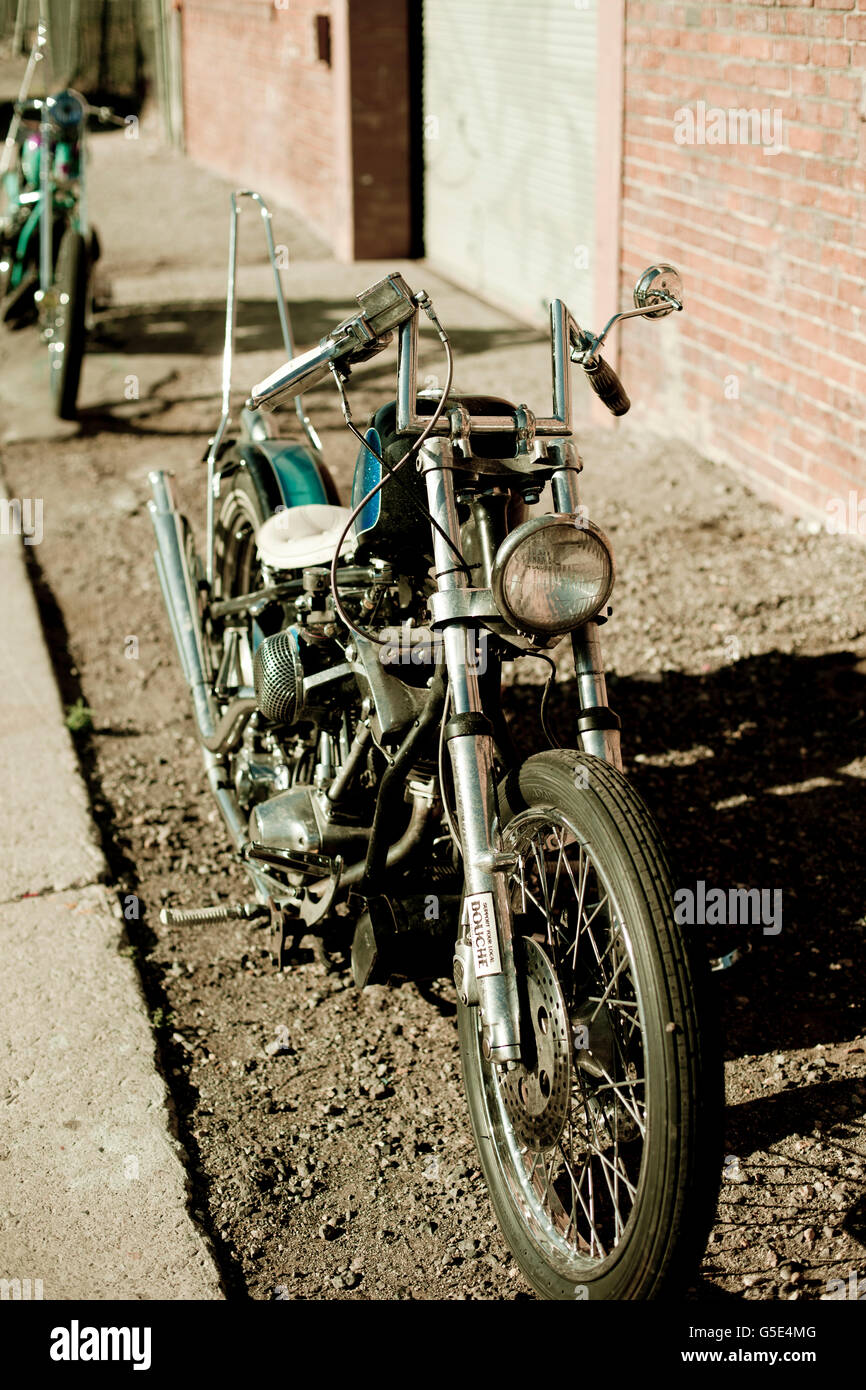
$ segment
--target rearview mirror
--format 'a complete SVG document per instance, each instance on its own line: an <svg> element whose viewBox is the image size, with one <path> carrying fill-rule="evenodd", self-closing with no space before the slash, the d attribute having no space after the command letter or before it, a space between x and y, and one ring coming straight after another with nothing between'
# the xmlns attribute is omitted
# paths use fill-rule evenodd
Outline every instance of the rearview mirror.
<svg viewBox="0 0 866 1390"><path fill-rule="evenodd" d="M647 310L658 304L654 311L646 314L647 318L661 318L683 307L683 293L682 282L679 272L670 264L655 264L646 269L637 282L634 292L634 302L638 309Z"/></svg>

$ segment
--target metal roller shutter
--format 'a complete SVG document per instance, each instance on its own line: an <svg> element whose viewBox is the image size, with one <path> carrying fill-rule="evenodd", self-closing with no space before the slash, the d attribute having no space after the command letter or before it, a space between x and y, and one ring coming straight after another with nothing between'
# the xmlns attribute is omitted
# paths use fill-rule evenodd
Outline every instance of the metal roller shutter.
<svg viewBox="0 0 866 1390"><path fill-rule="evenodd" d="M570 0L424 0L424 60L425 252L432 262L461 283L537 322L544 318L550 298L562 297L580 320L592 321L595 201L597 30L596 4Z"/></svg>

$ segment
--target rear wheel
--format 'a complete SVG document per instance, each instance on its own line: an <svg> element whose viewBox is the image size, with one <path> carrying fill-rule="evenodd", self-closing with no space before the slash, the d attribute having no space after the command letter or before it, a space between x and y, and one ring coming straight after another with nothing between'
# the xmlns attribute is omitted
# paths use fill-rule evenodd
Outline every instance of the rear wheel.
<svg viewBox="0 0 866 1390"><path fill-rule="evenodd" d="M509 1072L491 1065L482 1056L478 1008L460 1007L461 1057L472 1126L496 1215L520 1268L537 1292L550 1299L643 1300L670 1294L695 1270L713 1213L720 1172L721 1072L717 1054L698 1027L698 991L681 930L674 922L671 889L663 848L648 811L620 773L599 759L564 750L532 757L518 770L519 796L503 830L503 848L518 858L508 883L520 987L522 1062Z"/></svg>
<svg viewBox="0 0 866 1390"><path fill-rule="evenodd" d="M74 419L85 345L89 267L87 242L80 232L70 227L63 234L58 254L55 275L56 306L53 318L51 339L49 343L51 383L55 412L60 419L69 420Z"/></svg>
<svg viewBox="0 0 866 1390"><path fill-rule="evenodd" d="M241 463L236 466L224 463L219 478L219 490L215 499L214 518L213 597L218 602L254 592L262 583L261 566L256 547L256 533L279 504L279 496L274 482L265 472ZM212 678L216 679L217 672L226 654L226 644L238 639L235 678L244 686L252 685L252 658L256 636L256 622L242 613L236 618L205 625L206 645Z"/></svg>
<svg viewBox="0 0 866 1390"><path fill-rule="evenodd" d="M225 599L252 592L257 586L260 578L260 566L256 550L255 533L280 503L275 486L269 487L266 477L257 475L245 465L220 474L219 493L215 503L214 534L214 564L215 598Z"/></svg>

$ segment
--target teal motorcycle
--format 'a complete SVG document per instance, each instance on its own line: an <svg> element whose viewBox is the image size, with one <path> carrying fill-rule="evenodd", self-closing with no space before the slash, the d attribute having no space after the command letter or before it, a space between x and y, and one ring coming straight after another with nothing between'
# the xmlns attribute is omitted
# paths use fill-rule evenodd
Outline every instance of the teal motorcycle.
<svg viewBox="0 0 866 1390"><path fill-rule="evenodd" d="M14 138L7 138L7 156L0 180L4 207L0 220L0 319L12 329L37 321L49 350L51 391L55 413L60 419L74 419L91 306L92 271L99 254L99 240L88 219L84 155L88 117L95 116L101 121L123 124L108 108L92 108L79 93L67 88L47 98L22 100L14 105Z"/></svg>

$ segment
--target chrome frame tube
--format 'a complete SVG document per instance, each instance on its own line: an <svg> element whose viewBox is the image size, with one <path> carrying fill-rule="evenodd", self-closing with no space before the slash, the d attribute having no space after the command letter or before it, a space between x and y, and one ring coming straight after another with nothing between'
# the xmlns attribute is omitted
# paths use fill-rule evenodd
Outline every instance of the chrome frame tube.
<svg viewBox="0 0 866 1390"><path fill-rule="evenodd" d="M570 420L571 386L571 363L569 347L569 325L570 315L567 307L562 300L554 300L550 306L553 410L557 417Z"/></svg>
<svg viewBox="0 0 866 1390"><path fill-rule="evenodd" d="M56 137L52 139L52 122L50 116L50 97L38 102L40 113L40 196L39 263L40 295L42 301L54 283L53 244L53 193L54 189L53 160ZM87 118L93 111L82 95L71 88L66 88L81 104L83 116L78 137L79 157L78 195L76 208L79 232L85 237L88 229L88 217L86 183L86 142Z"/></svg>
<svg viewBox="0 0 866 1390"><path fill-rule="evenodd" d="M492 735L462 734L451 738L448 744L453 773L467 893L492 893L503 973L477 979L477 989L482 1025L482 1049L490 1060L501 1063L519 1059L519 1007L511 931L511 916L503 873L497 871L498 847L495 843L494 749ZM448 622L444 629L444 648L451 695L451 717L483 712L477 672L468 657L474 648L474 624L460 620ZM459 545L460 534L451 468L453 453L450 442L436 440L425 446L421 454L430 513L454 545ZM434 556L440 594L468 587L467 575L455 566L454 554L441 532L433 530Z"/></svg>
<svg viewBox="0 0 866 1390"><path fill-rule="evenodd" d="M43 298L49 291L52 279L52 266L51 239L53 216L53 207L48 207L51 196L51 174L50 123L46 101L42 106L40 114L40 229L39 259L40 271L40 290Z"/></svg>
<svg viewBox="0 0 866 1390"><path fill-rule="evenodd" d="M249 196L259 203L264 224L269 256L273 272L278 314L287 359L293 357L296 351L288 305L284 293L276 256L276 248L273 234L271 213L259 195L250 191ZM305 410L303 396L299 394L294 397L296 415L311 445L318 454L322 452L321 442Z"/></svg>
<svg viewBox="0 0 866 1390"><path fill-rule="evenodd" d="M44 18L40 17L37 24L37 34L32 46L20 87L0 159L0 177L6 174L11 166L21 123L21 113L17 108L25 103L36 66L45 58L42 49L47 42L47 27ZM15 38L12 50L17 54L20 41L19 23L21 16L21 6L16 17Z"/></svg>
<svg viewBox="0 0 866 1390"><path fill-rule="evenodd" d="M78 217L78 228L82 236L87 236L89 225L89 208L88 204L86 166L88 132L87 127L88 117L95 112L79 93L74 93L82 103L84 112L79 141L79 167L77 211Z"/></svg>

